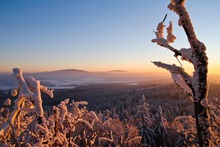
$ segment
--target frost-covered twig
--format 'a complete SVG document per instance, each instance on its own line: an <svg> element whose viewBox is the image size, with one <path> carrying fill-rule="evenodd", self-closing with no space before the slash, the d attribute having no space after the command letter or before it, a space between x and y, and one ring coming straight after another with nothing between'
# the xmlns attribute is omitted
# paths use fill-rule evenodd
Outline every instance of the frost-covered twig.
<svg viewBox="0 0 220 147"><path fill-rule="evenodd" d="M54 89L50 90L45 86L41 85L40 86L40 90L48 95L52 98L54 97L53 90L54 92Z"/></svg>
<svg viewBox="0 0 220 147"><path fill-rule="evenodd" d="M83 119L79 119L76 121L84 123L87 127L93 130L93 126L87 121Z"/></svg>
<svg viewBox="0 0 220 147"><path fill-rule="evenodd" d="M110 138L104 137L99 137L99 140L102 141L114 142L114 137L113 139L112 131L110 131Z"/></svg>
<svg viewBox="0 0 220 147"><path fill-rule="evenodd" d="M182 48L184 49L178 50L169 44L174 42L176 38L173 34L173 27L172 22L170 22L168 27L167 28L167 37L165 40L164 35L164 29L165 25L163 23L165 22L163 21L159 23L157 27L157 32L155 32L156 38L157 39L152 39L153 44L154 43L158 43L157 44L170 50L173 52L174 52L174 56L176 57L181 56L182 58L180 59L185 60L191 63L193 60L194 62L194 58L192 52L192 48L188 49Z"/></svg>
<svg viewBox="0 0 220 147"><path fill-rule="evenodd" d="M30 88L33 93L31 97L31 99L34 103L35 107L34 108L36 112L38 118L41 118L45 117L43 116L44 114L42 105L42 101L40 89L40 81L38 80L36 80L32 77L28 77L26 78L25 79L27 84Z"/></svg>
<svg viewBox="0 0 220 147"><path fill-rule="evenodd" d="M131 142L132 142L136 140L141 140L143 138L141 136L137 136L127 141L128 146Z"/></svg>
<svg viewBox="0 0 220 147"><path fill-rule="evenodd" d="M68 109L67 111L67 106L65 106L69 103L69 99L65 99L63 102L62 100L58 106L60 109L60 116L59 121L60 125L64 120L66 115L67 115Z"/></svg>

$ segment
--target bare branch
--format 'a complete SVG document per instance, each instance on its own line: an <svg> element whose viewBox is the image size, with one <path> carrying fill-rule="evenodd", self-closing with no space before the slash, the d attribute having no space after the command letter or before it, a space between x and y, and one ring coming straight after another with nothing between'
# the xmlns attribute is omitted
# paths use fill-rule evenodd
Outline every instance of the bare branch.
<svg viewBox="0 0 220 147"><path fill-rule="evenodd" d="M163 24L166 19L168 14L166 14L162 22Z"/></svg>
<svg viewBox="0 0 220 147"><path fill-rule="evenodd" d="M176 56L176 58L179 63L181 67L182 68L183 68L182 64L178 58Z"/></svg>

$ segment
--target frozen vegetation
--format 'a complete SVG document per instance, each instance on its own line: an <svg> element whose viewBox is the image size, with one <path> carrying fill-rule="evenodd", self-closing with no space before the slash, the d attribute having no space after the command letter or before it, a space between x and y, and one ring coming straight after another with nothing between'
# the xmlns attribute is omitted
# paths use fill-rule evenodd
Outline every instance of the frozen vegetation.
<svg viewBox="0 0 220 147"><path fill-rule="evenodd" d="M17 79L19 84L17 88L13 89L10 98L4 98L4 104L1 108L0 117L0 127L1 137L0 145L3 146L141 146L192 146L198 143L196 132L195 118L193 113L193 103L187 98L187 94L183 93L178 87L172 84L160 84L140 83L137 85L115 84L100 84L89 86L84 86L69 90L58 90L58 92L48 89L40 84L40 81L36 80L32 77L23 77L21 69L14 69L14 75ZM219 90L220 84L210 84L210 101L208 105L210 109L212 126L215 137L215 141L219 143L220 134L219 133L220 123L219 114L220 100L216 97L220 94ZM53 99L48 97L54 97Z"/></svg>

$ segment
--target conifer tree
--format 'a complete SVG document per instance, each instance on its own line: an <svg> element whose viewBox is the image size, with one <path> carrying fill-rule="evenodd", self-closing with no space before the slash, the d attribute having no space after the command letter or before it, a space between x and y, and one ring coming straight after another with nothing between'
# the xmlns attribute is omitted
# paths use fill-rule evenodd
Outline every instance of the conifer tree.
<svg viewBox="0 0 220 147"><path fill-rule="evenodd" d="M146 99L144 95L142 95L142 97L139 102L139 104L136 109L136 115L134 116L135 118L139 123L140 124L139 129L141 130L142 142L145 145L152 146L156 146L155 139L155 135L154 133L150 128L153 122L152 112L151 114L149 110L150 110L149 105L146 101Z"/></svg>

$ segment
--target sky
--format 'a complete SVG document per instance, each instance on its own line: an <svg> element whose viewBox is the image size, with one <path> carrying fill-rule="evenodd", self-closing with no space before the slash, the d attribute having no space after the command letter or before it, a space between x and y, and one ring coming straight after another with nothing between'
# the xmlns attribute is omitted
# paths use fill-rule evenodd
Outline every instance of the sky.
<svg viewBox="0 0 220 147"><path fill-rule="evenodd" d="M167 8L170 0L0 0L0 72L11 72L11 68L18 67L22 69L26 72L33 72L50 71L62 69L78 69L90 71L124 70L135 73L141 72L146 73L167 73L167 71L154 66L150 61L162 61L166 63L180 65L172 52L155 44L151 43L151 39L155 39L155 35L152 31L156 29L158 23L163 20L165 14L168 14L165 24L168 25L171 20L174 26L174 34L178 39L171 45L179 49L189 47L186 36L182 28L177 25L178 16ZM219 37L220 31L218 27L220 22L219 12L220 0L207 1L195 0L187 0L186 5L187 9L190 14L194 27L198 39L206 44L209 61L209 73L214 74L220 73L220 62ZM192 72L192 66L182 61L181 62L188 72Z"/></svg>

